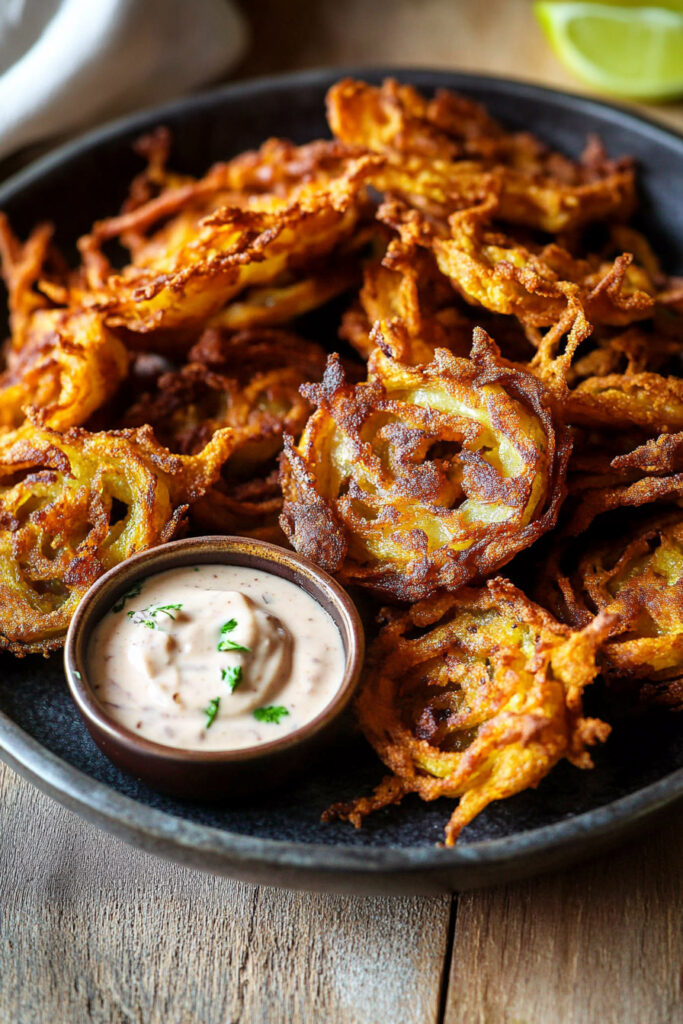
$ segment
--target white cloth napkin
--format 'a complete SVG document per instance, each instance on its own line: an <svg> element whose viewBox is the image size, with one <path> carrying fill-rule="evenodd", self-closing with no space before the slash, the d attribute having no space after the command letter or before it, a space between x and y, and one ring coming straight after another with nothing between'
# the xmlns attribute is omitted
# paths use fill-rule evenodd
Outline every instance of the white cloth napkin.
<svg viewBox="0 0 683 1024"><path fill-rule="evenodd" d="M28 143L67 132L122 113L169 99L224 73L239 59L246 43L246 30L242 17L227 0L0 0L0 158Z"/></svg>

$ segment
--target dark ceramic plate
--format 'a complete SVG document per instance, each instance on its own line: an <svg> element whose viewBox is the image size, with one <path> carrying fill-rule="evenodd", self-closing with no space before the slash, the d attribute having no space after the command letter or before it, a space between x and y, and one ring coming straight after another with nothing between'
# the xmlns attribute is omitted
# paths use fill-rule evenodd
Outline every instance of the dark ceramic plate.
<svg viewBox="0 0 683 1024"><path fill-rule="evenodd" d="M423 805L415 798L373 816L358 833L347 825L320 825L319 814L330 802L367 792L381 775L381 767L364 742L350 733L307 781L240 806L212 807L159 796L109 763L94 745L69 697L59 658L18 660L0 657L0 751L5 760L46 792L99 825L144 848L211 871L267 884L365 892L424 892L463 888L551 869L623 840L683 795L683 716L620 724L596 758L596 769L585 773L561 763L537 789L491 806L468 827L454 849L436 849L450 808L446 801ZM323 99L327 86L347 71L324 71L229 86L120 121L56 151L6 183L0 190L0 206L22 234L43 218L56 221L58 241L68 249L93 220L117 210L132 176L141 168L130 144L140 133L162 122L174 131L173 168L200 174L214 161L256 145L269 135L288 136L300 143L326 134ZM683 272L683 139L619 109L530 85L474 76L410 70L389 72L422 88L451 87L482 101L511 128L530 129L559 149L577 155L590 132L599 133L611 154L631 153L639 162L642 197L641 218L672 271ZM378 81L387 71L350 71Z"/></svg>

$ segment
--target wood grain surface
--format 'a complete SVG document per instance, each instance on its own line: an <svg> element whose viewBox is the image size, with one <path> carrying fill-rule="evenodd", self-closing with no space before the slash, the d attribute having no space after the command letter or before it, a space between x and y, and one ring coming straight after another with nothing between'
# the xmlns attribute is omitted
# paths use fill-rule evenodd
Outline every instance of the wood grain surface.
<svg viewBox="0 0 683 1024"><path fill-rule="evenodd" d="M414 1021L435 1024L440 1018L441 985L444 979L451 898L360 898L297 893L242 884L173 865L104 835L18 778L10 769L0 765L0 1021L4 1024L210 1024L221 1022L394 1022Z"/></svg>
<svg viewBox="0 0 683 1024"><path fill-rule="evenodd" d="M167 863L100 832L0 766L0 1021L4 1024L239 1024L333 1022L337 1024L611 1024L680 1024L683 1020L683 814L674 814L651 836L615 854L553 876L452 898L361 898L298 893L241 884Z"/></svg>
<svg viewBox="0 0 683 1024"><path fill-rule="evenodd" d="M654 834L618 853L557 875L455 898L352 898L293 893L230 882L158 860L96 830L0 765L0 1024L360 1024L683 1024L683 813L673 813ZM322 65L410 64L511 75L581 92L585 89L558 62L544 42L526 0L242 0L253 29L253 45L240 75L254 75ZM683 130L682 103L645 111Z"/></svg>

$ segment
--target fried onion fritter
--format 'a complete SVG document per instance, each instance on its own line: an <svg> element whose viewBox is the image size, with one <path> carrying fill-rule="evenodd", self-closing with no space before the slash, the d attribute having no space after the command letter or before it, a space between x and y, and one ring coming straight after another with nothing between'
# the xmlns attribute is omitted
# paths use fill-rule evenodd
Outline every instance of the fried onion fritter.
<svg viewBox="0 0 683 1024"><path fill-rule="evenodd" d="M319 407L308 422L298 446L286 437L282 465L284 503L281 526L296 549L341 579L405 601L427 597L440 587L454 588L494 571L553 526L564 495L564 482L570 446L565 429L553 415L551 396L539 379L505 364L492 340L480 329L474 331L471 359L458 358L440 348L431 363L410 368L376 351L370 359L368 382L349 386L338 359L331 356L321 385L305 388L306 396Z"/></svg>
<svg viewBox="0 0 683 1024"><path fill-rule="evenodd" d="M683 430L683 379L645 372L634 374L611 374L601 377L590 377L581 382L575 389L569 392L565 408L567 421L581 426L602 426L614 430L636 427L658 433L669 430L677 432Z"/></svg>
<svg viewBox="0 0 683 1024"><path fill-rule="evenodd" d="M381 153L392 152L453 161L463 158L481 161L488 167L500 164L533 175L546 175L568 184L576 184L597 179L628 160L612 162L607 159L599 140L591 136L580 161L576 162L551 149L530 132L508 132L482 105L467 97L444 89L437 89L433 98L427 100L413 87L388 78L378 87L350 79L341 80L329 89L326 100L328 123L335 137L352 146L361 146Z"/></svg>
<svg viewBox="0 0 683 1024"><path fill-rule="evenodd" d="M88 588L99 576L133 554L171 539L180 527L190 504L203 495L217 478L232 443L231 431L218 431L203 451L194 456L174 456L157 442L150 427L92 434L78 428L62 433L30 424L0 438L0 647L18 654L47 653L61 646L73 612Z"/></svg>
<svg viewBox="0 0 683 1024"><path fill-rule="evenodd" d="M298 391L303 383L321 379L325 364L325 354L320 347L289 332L274 329L248 330L232 333L209 327L189 354L186 365L159 378L154 392L142 395L124 418L127 425L151 424L161 442L174 451L193 454L200 450L220 427L230 427L234 439L219 480L203 500L192 509L193 522L213 532L240 533L271 539L283 540L276 521L283 503L274 460L282 448L283 433L300 434L310 413L310 404Z"/></svg>
<svg viewBox="0 0 683 1024"><path fill-rule="evenodd" d="M234 333L209 328L188 355L188 362L179 369L160 376L153 393L144 394L125 416L126 426L152 425L159 440L173 451L192 454L204 446L216 430L222 427L231 427L240 446L231 456L236 461L257 464L272 457L280 449L282 432L299 433L305 423L310 406L299 393L299 386L307 381L320 379L325 365L325 353L320 347L291 333L276 329L246 330Z"/></svg>
<svg viewBox="0 0 683 1024"><path fill-rule="evenodd" d="M596 159L595 142L579 165L548 151L527 133L507 133L474 102L442 90L428 102L413 88L388 79L379 88L345 78L327 92L328 121L335 136L350 145L365 147L388 157L372 182L381 190L399 195L418 207L423 200L441 207L444 215L473 204L485 192L496 197L498 219L552 232L567 231L597 220L623 219L631 213L635 200L634 174L630 161L608 162L602 154Z"/></svg>
<svg viewBox="0 0 683 1024"><path fill-rule="evenodd" d="M683 435L670 435L614 462L654 473L676 468L674 475L646 475L631 483L588 490L570 517L543 566L536 589L537 598L559 618L573 626L583 627L604 609L612 614L613 622L601 651L602 669L613 689L633 694L646 703L661 703L683 708L683 471Z"/></svg>
<svg viewBox="0 0 683 1024"><path fill-rule="evenodd" d="M411 791L430 801L442 797L460 800L445 829L446 846L454 844L463 828L490 803L536 786L562 757L583 769L593 766L586 746L605 740L611 729L605 722L583 716L582 691L596 677L595 653L609 622L607 615L594 620L580 633L560 624L506 580L497 577L482 588L439 594L404 611L384 610L387 621L370 650L365 678L356 701L357 717L364 734L391 773L370 796L330 807L323 819L343 818L359 827L366 814L399 801Z"/></svg>
<svg viewBox="0 0 683 1024"><path fill-rule="evenodd" d="M128 372L129 356L123 343L104 327L101 316L92 312L39 309L32 314L22 348L9 349L7 369L0 376L0 430L14 429L23 423L27 408L35 421L59 431L85 424L96 411L114 396Z"/></svg>
<svg viewBox="0 0 683 1024"><path fill-rule="evenodd" d="M263 196L248 207L223 206L201 218L199 222L157 248L154 244L118 273L112 273L100 253L98 233L81 240L81 249L93 283L78 296L83 303L104 313L106 324L136 333L170 330L190 330L202 325L245 289L274 283L285 271L329 253L352 236L363 210L368 173L380 158L368 156L348 160L343 175L324 183L307 182L292 197Z"/></svg>
<svg viewBox="0 0 683 1024"><path fill-rule="evenodd" d="M593 323L623 326L652 315L656 288L643 269L634 265L632 254L624 253L607 263L599 257L577 259L555 243L534 249L498 232L487 230L495 202L488 200L451 215L446 236L418 212L397 201L385 202L377 214L383 222L395 228L406 246L421 245L433 251L439 268L468 303L497 313L516 317L521 323L534 327L550 326L561 316L566 307L568 294L579 295L587 318Z"/></svg>

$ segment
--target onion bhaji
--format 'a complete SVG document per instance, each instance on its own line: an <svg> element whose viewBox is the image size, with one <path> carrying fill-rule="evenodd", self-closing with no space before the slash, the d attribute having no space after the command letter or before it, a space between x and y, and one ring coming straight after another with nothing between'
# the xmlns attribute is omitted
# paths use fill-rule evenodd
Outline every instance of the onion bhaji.
<svg viewBox="0 0 683 1024"><path fill-rule="evenodd" d="M62 645L72 613L89 587L100 575L134 553L170 539L178 532L190 504L205 493L217 478L232 442L230 430L217 432L198 456L175 456L157 442L149 425L136 430L90 433L78 428L62 433L29 423L14 433L0 437L0 647L17 654L48 653Z"/></svg>
<svg viewBox="0 0 683 1024"><path fill-rule="evenodd" d="M135 260L118 273L112 273L100 249L101 231L81 240L81 247L89 277L89 288L76 292L83 303L104 313L106 324L138 334L167 330L191 330L201 326L235 297L247 289L274 283L286 272L329 253L350 240L357 228L365 206L368 173L380 158L368 155L348 160L339 176L323 182L306 181L289 196L266 195L253 197L248 206L225 205L201 218L197 224L167 237L167 225L161 245L154 238L136 254Z"/></svg>
<svg viewBox="0 0 683 1024"><path fill-rule="evenodd" d="M26 411L30 410L35 421L59 431L84 425L96 411L114 396L128 372L129 356L124 344L105 327L99 314L91 312L42 309L34 313L22 348L8 351L6 369L0 376L0 430L14 429L24 422Z"/></svg>
<svg viewBox="0 0 683 1024"><path fill-rule="evenodd" d="M637 203L635 163L591 138L575 160L551 149L529 132L508 130L472 99L438 89L431 98L390 78L378 86L345 78L328 90L327 115L333 138L300 145L280 138L211 166L200 178L172 171L172 135L161 126L135 144L144 165L119 212L107 211L77 243L80 262L74 267L58 252L50 224L39 224L22 242L0 212L0 253L11 329L0 358L0 647L19 655L59 648L74 609L93 580L132 553L168 540L181 528L288 542L343 582L394 603L371 650L357 708L362 729L391 773L373 796L331 808L327 816L353 821L410 793L460 800L445 833L448 844L488 803L536 785L562 757L588 767L587 745L606 737L610 727L582 714L581 693L598 671L625 706L683 708L683 330L683 279L669 276L645 234L629 222ZM495 573L515 559L510 576L531 592L530 566L541 572L533 593L545 610Z"/></svg>
<svg viewBox="0 0 683 1024"><path fill-rule="evenodd" d="M644 269L633 264L633 254L623 253L610 262L598 256L579 260L555 243L533 248L499 232L490 231L489 222L494 209L494 203L488 198L483 203L452 214L445 233L415 210L397 201L387 202L380 208L379 215L383 222L395 228L406 246L420 245L432 250L440 269L466 301L497 313L516 317L521 323L534 327L550 326L563 314L569 291L579 296L588 319L595 323L621 326L652 315L655 288Z"/></svg>
<svg viewBox="0 0 683 1024"><path fill-rule="evenodd" d="M414 600L431 595L439 587L455 588L496 570L553 526L562 500L570 445L564 425L554 418L550 394L538 379L503 362L495 345L485 332L476 328L469 360L439 348L432 363L410 368L377 351L370 357L368 382L348 385L338 358L331 357L321 385L308 387L305 394L319 407L308 422L298 446L287 437L283 457L284 506L280 524L296 549L348 583L355 583L400 600Z"/></svg>
<svg viewBox="0 0 683 1024"><path fill-rule="evenodd" d="M205 445L219 427L230 427L234 441L218 482L192 509L192 521L212 532L241 533L268 539L283 539L276 521L283 505L275 459L281 449L284 432L299 434L305 425L311 407L299 390L304 382L320 380L325 366L325 352L318 346L284 330L252 329L233 334L208 327L181 369L160 376L152 393L143 394L124 419L127 425L151 424L158 438L173 451L194 454Z"/></svg>
<svg viewBox="0 0 683 1024"><path fill-rule="evenodd" d="M586 746L607 738L611 727L582 713L582 691L596 676L595 654L609 621L604 614L578 633L562 625L505 579L495 578L482 588L443 593L415 604L406 611L384 610L387 621L371 648L364 680L356 702L358 720L366 737L392 774L383 780L372 796L333 806L324 814L327 821L339 816L359 826L363 818L372 811L400 801L404 795L416 791L425 801L446 797L460 800L446 827L446 845L452 845L463 828L490 803L537 785L560 759L567 758L581 769L592 765Z"/></svg>
<svg viewBox="0 0 683 1024"><path fill-rule="evenodd" d="M386 162L378 170L375 184L383 191L393 192L420 207L422 199L448 213L464 205L472 205L484 192L497 198L497 218L554 233L571 229L599 220L624 219L631 213L635 200L634 172L629 160L608 161L596 140L592 140L579 164L549 151L529 133L507 133L478 104L440 89L432 100L426 100L413 88L387 79L380 88L347 79L333 85L327 96L328 121L334 134L341 141L386 155Z"/></svg>
<svg viewBox="0 0 683 1024"><path fill-rule="evenodd" d="M600 652L601 667L612 689L646 703L659 703L683 709L683 471L669 475L646 475L632 483L586 491L543 565L535 596L562 621L576 627L584 627L604 610L612 614L612 622ZM667 436L660 445L647 444L637 460L620 459L656 472L674 467L683 470L683 437Z"/></svg>

